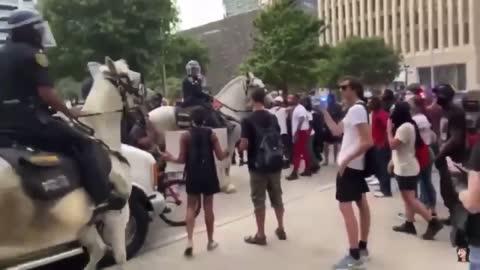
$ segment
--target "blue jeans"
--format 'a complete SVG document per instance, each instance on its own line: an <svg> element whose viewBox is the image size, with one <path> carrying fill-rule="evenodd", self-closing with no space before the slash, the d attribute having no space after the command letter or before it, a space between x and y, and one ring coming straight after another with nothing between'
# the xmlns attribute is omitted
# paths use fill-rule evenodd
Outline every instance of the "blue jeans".
<svg viewBox="0 0 480 270"><path fill-rule="evenodd" d="M420 179L419 183L420 191L420 198L421 202L423 202L426 207L431 209L435 208L437 199L436 196L436 192L434 186L432 182L432 164L429 165L429 166L424 169L420 172ZM429 149L430 151L430 160L433 160L433 153L431 149Z"/></svg>
<svg viewBox="0 0 480 270"><path fill-rule="evenodd" d="M378 165L376 168L375 177L379 180L380 184L380 190L383 194L387 196L391 196L392 195L391 188L391 178L388 172L388 162L390 161L391 153L390 149L386 147L380 147L376 146L375 149L376 155L376 159L378 163Z"/></svg>
<svg viewBox="0 0 480 270"><path fill-rule="evenodd" d="M470 257L469 255L470 262L470 266L469 270L480 270L480 247L478 247L470 246Z"/></svg>

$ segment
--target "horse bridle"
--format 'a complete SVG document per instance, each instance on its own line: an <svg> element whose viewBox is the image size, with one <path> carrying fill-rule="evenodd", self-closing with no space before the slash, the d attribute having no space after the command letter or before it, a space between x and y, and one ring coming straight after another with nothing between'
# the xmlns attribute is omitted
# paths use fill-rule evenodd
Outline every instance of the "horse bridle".
<svg viewBox="0 0 480 270"><path fill-rule="evenodd" d="M235 113L249 113L253 111L251 110L244 110L236 109L230 106L225 104L219 100L217 98L216 101L217 102L221 105L229 110L233 111ZM250 83L250 79L248 77L246 84L244 84L244 92L246 97L248 98L249 87Z"/></svg>

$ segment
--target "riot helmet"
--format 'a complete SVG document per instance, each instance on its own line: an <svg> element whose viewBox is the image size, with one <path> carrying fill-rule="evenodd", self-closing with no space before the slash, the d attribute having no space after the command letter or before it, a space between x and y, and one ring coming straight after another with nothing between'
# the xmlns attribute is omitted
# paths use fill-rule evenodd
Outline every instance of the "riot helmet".
<svg viewBox="0 0 480 270"><path fill-rule="evenodd" d="M201 67L197 60L191 60L187 63L186 67L186 71L188 76L199 77L201 77Z"/></svg>
<svg viewBox="0 0 480 270"><path fill-rule="evenodd" d="M7 25L9 32L9 41L16 42L26 43L40 49L47 47L54 47L56 44L48 24L37 11L33 10L18 9L11 13L7 21Z"/></svg>

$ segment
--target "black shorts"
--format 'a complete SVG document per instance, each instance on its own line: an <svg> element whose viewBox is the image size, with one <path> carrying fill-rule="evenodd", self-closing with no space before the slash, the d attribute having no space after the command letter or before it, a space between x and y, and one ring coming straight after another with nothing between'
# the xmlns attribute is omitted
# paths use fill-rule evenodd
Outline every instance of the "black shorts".
<svg viewBox="0 0 480 270"><path fill-rule="evenodd" d="M344 172L342 176L338 175L336 181L336 199L340 202L347 202L360 201L363 194L369 192L369 188L365 179L365 174L363 170L358 170L347 167Z"/></svg>
<svg viewBox="0 0 480 270"><path fill-rule="evenodd" d="M418 176L398 176L396 175L395 177L398 183L398 184L400 191L416 191L419 178Z"/></svg>

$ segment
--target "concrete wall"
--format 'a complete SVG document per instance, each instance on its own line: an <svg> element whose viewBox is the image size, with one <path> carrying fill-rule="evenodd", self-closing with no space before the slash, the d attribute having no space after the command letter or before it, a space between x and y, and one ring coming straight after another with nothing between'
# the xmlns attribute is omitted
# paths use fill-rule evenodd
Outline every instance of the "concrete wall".
<svg viewBox="0 0 480 270"><path fill-rule="evenodd" d="M209 48L210 63L207 67L206 73L208 85L214 93L218 92L227 83L239 74L238 69L239 65L244 62L248 56L249 52L253 45L253 21L258 11L254 11L242 14L225 18L225 19L202 26L181 32L181 34L195 38Z"/></svg>

